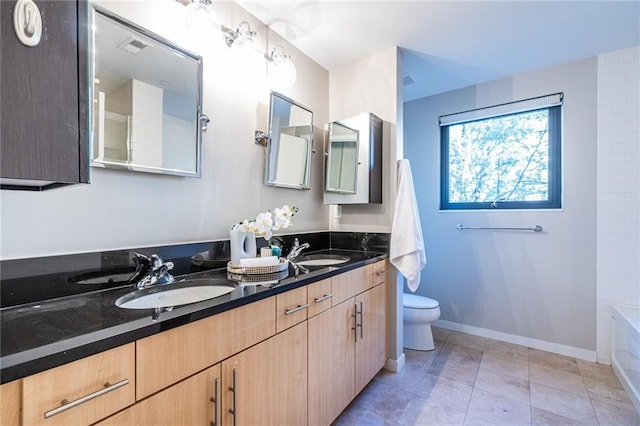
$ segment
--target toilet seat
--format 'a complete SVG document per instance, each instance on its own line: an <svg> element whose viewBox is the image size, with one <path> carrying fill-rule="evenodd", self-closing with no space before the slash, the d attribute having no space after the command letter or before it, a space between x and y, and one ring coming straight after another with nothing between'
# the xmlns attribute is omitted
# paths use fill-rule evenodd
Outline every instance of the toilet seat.
<svg viewBox="0 0 640 426"><path fill-rule="evenodd" d="M439 307L439 303L436 300L422 296L411 294L403 293L403 307L413 309L435 309Z"/></svg>

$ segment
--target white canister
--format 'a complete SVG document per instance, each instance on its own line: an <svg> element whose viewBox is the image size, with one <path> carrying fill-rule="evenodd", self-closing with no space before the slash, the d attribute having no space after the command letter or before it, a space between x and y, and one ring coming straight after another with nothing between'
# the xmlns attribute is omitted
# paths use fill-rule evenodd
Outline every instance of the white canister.
<svg viewBox="0 0 640 426"><path fill-rule="evenodd" d="M255 236L253 232L248 232L232 229L230 233L231 264L235 265L240 265L240 259L257 257L256 256L257 251L256 246Z"/></svg>

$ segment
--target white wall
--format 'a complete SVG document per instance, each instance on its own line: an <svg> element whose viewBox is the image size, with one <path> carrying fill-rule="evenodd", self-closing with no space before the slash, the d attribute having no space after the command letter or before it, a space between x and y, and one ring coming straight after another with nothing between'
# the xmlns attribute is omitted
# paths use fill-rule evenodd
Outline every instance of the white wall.
<svg viewBox="0 0 640 426"><path fill-rule="evenodd" d="M345 205L341 207L341 218L336 217L338 207L332 206L331 231L380 232L390 232L396 191L396 161L402 154L402 92L401 88L402 62L401 53L398 48L393 47L346 66L330 74L330 121L340 120L364 113L373 113L384 121L383 134L383 204ZM402 343L402 278L395 272L387 274L393 284L388 287L387 355L388 359L387 368L393 370L401 369L404 362Z"/></svg>
<svg viewBox="0 0 640 426"><path fill-rule="evenodd" d="M270 48L282 43L298 69L298 80L292 88L282 92L314 111L314 143L319 152L313 156L311 187L308 191L263 186L265 149L253 143L254 129L267 130L269 90L265 85L266 66L264 62L255 67L239 69L222 43L214 43L215 34L199 38L187 32L183 23L184 7L173 1L98 1L100 5L204 56L203 110L212 120L203 137L202 179L187 178L91 168L91 185L80 185L39 193L12 191L0 191L0 259L8 259L212 240L228 238L231 224L283 204L301 207L289 232L329 230L328 207L322 205L322 130L329 117L329 77L327 71L271 32L268 37ZM233 2L213 2L223 26L234 27L246 19L257 33L262 46L266 50L266 27Z"/></svg>
<svg viewBox="0 0 640 426"><path fill-rule="evenodd" d="M398 149L399 140L396 133L398 125L398 98L401 102L402 92L397 89L398 73L398 49L393 47L332 72L330 76L330 121L337 121L364 113L373 113L384 121L383 168L383 203L366 205L343 205L341 218L332 220L331 229L335 231L390 232L393 204L395 197L395 161Z"/></svg>
<svg viewBox="0 0 640 426"><path fill-rule="evenodd" d="M426 247L427 263L418 293L439 300L442 312L441 319L466 327L564 353L594 359L596 346L595 323L596 286L595 279L596 241L596 58L585 60L516 76L406 103L404 107L404 153L411 161ZM439 135L438 116L557 92L564 92L563 133L563 209L548 211L439 211ZM491 231L456 231L457 223L474 226L520 227L543 226L544 233Z"/></svg>
<svg viewBox="0 0 640 426"><path fill-rule="evenodd" d="M598 56L598 104L597 117L598 121L597 240L597 349L599 362L611 363L611 305L625 305L640 308L640 46Z"/></svg>

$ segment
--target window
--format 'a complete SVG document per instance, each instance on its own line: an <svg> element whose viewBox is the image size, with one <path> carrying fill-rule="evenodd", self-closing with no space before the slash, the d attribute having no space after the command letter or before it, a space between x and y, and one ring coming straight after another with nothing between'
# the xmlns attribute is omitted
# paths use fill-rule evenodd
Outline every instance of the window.
<svg viewBox="0 0 640 426"><path fill-rule="evenodd" d="M467 209L508 209L561 208L561 117L562 93L444 116L440 117L441 135L441 210Z"/></svg>

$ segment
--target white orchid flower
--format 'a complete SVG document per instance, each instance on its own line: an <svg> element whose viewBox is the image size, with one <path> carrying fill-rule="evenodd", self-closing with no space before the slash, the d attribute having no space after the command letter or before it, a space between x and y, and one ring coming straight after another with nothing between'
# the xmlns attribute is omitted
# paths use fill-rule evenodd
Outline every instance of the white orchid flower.
<svg viewBox="0 0 640 426"><path fill-rule="evenodd" d="M270 211L258 214L255 221L255 225L257 229L255 234L263 235L266 240L270 239L272 235L272 231L273 223L272 215Z"/></svg>
<svg viewBox="0 0 640 426"><path fill-rule="evenodd" d="M252 232L257 235L263 237L267 240L271 239L274 231L288 228L291 224L291 218L299 209L296 207L290 207L286 204L281 208L274 208L275 213L273 214L269 211L258 214L255 220L251 221L246 219L239 223L233 225L231 229L237 229L246 232Z"/></svg>

